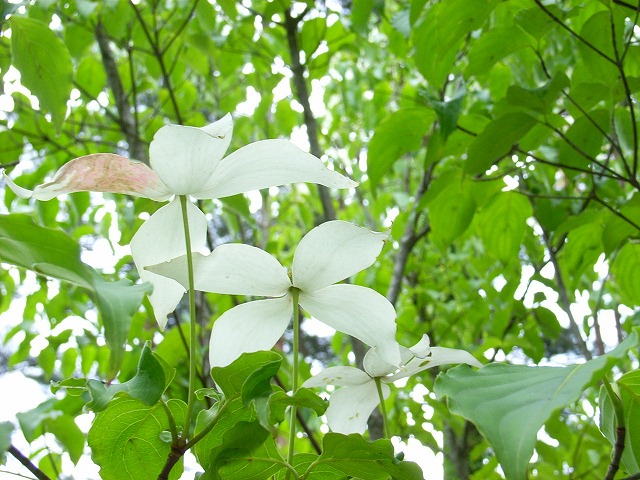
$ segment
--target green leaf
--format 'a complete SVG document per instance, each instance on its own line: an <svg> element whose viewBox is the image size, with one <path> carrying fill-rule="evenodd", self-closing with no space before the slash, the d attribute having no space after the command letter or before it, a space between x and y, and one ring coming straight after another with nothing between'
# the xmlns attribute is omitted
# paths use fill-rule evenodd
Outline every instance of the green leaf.
<svg viewBox="0 0 640 480"><path fill-rule="evenodd" d="M86 383L92 399L87 406L97 412L104 410L117 393L126 392L133 398L139 400L147 406L155 405L159 400L173 377L174 369L168 367L163 360L152 352L147 341L143 348L135 376L123 384L112 384L106 385L98 380L90 380Z"/></svg>
<svg viewBox="0 0 640 480"><path fill-rule="evenodd" d="M11 445L11 436L14 429L14 426L12 422L0 422L0 464L5 464L6 453Z"/></svg>
<svg viewBox="0 0 640 480"><path fill-rule="evenodd" d="M556 99L561 90L569 86L569 80L565 74L559 74L541 87L533 89L527 89L517 85L510 86L507 91L507 100L509 104L522 107L535 112L545 114L550 114L556 102Z"/></svg>
<svg viewBox="0 0 640 480"><path fill-rule="evenodd" d="M566 141L562 142L558 148L558 159L559 163L582 168L587 168L591 162L590 158L596 158L602 147L605 138L602 132L609 132L611 128L610 123L610 116L608 111L602 109L591 111L586 115L576 118L574 122L565 133L566 137Z"/></svg>
<svg viewBox="0 0 640 480"><path fill-rule="evenodd" d="M148 284L134 285L128 280L120 280L116 282L108 282L103 276L80 260L80 247L78 243L61 230L47 228L37 225L29 215L20 214L0 215L0 260L31 270L39 274L52 277L81 286L91 292L101 317L105 331L105 337L111 353L107 379L112 380L116 376L124 357L124 346L127 339L132 317L137 311L145 294L150 293L152 287Z"/></svg>
<svg viewBox="0 0 640 480"><path fill-rule="evenodd" d="M640 417L640 370L635 370L624 375L616 382L619 392L619 396L617 400L622 402L624 417L625 437L624 448L621 462L624 469L630 474L638 472L640 468L640 431L637 427ZM601 411L600 418L600 428L603 434L610 442L613 447L616 442L616 431L617 423L611 398L604 385L600 390L599 406Z"/></svg>
<svg viewBox="0 0 640 480"><path fill-rule="evenodd" d="M638 345L638 335L635 331L615 349L607 354L583 364L560 368L550 367L535 367L501 364L490 364L476 371L466 366L458 366L437 377L435 388L437 398L447 396L450 409L473 422L491 444L507 478L511 480L526 479L527 464L533 453L537 432L554 412L566 407L578 399L586 388L598 382L616 363L625 358L628 350Z"/></svg>
<svg viewBox="0 0 640 480"><path fill-rule="evenodd" d="M510 26L497 27L482 35L477 41L473 43L468 56L469 62L465 72L466 76L480 75L489 71L495 64L508 55L528 46L530 42L525 33L519 28L510 25Z"/></svg>
<svg viewBox="0 0 640 480"><path fill-rule="evenodd" d="M273 438L267 437L265 442L253 449L246 448L241 442L232 447L225 450L223 454L217 457L216 466L218 478L222 480L262 480L269 478L285 468L282 464L283 460ZM256 433L255 424L249 423L238 424L239 428L235 433L235 438L249 438ZM209 478L206 471L202 479ZM256 432L261 436L261 432Z"/></svg>
<svg viewBox="0 0 640 480"><path fill-rule="evenodd" d="M638 280L638 275L640 271L640 243L635 243L629 242L618 253L612 266L611 271L616 283L619 288L625 303L630 306L635 305L640 305L640 283Z"/></svg>
<svg viewBox="0 0 640 480"><path fill-rule="evenodd" d="M18 422L27 442L32 442L45 433L51 433L64 445L74 463L78 461L83 452L86 437L75 423L75 416L79 414L84 404L83 400L78 397L67 396L59 400L52 398L47 400L31 410L17 414Z"/></svg>
<svg viewBox="0 0 640 480"><path fill-rule="evenodd" d="M393 113L380 122L369 144L367 155L367 171L373 191L375 191L382 177L390 170L392 166L402 155L418 149L427 130L435 119L432 111L422 108L406 108Z"/></svg>
<svg viewBox="0 0 640 480"><path fill-rule="evenodd" d="M448 175L441 177L446 183L441 192L428 204L429 212L429 219L431 224L433 239L440 248L446 249L452 242L466 231L474 216L476 205L467 182L460 171L456 170L454 175Z"/></svg>
<svg viewBox="0 0 640 480"><path fill-rule="evenodd" d="M384 439L368 442L359 434L344 435L335 433L328 433L323 440L323 453L317 460L311 471L327 466L346 474L365 480L386 480L390 477L395 480L423 480L423 473L418 465L411 462L399 461L395 458L393 446L389 440Z"/></svg>
<svg viewBox="0 0 640 480"><path fill-rule="evenodd" d="M277 353L270 351L258 351L260 352L244 353L231 364L225 367L214 367L211 371L212 376L216 383L228 398L232 397L236 395L241 395L243 399L250 400L252 394L258 389L259 392L267 375L273 376L278 369L282 361L282 357Z"/></svg>
<svg viewBox="0 0 640 480"><path fill-rule="evenodd" d="M201 431L214 420L216 424L195 447L195 453L202 467L209 472L209 478L215 478L214 474L219 466L217 460L227 454L232 455L234 451L242 450L251 452L265 441L271 433L262 427L258 421L256 413L252 406L245 406L240 398L231 400L227 399L222 403L215 404L211 409L203 411L198 415L195 430L196 434Z"/></svg>
<svg viewBox="0 0 640 480"><path fill-rule="evenodd" d="M92 458L100 467L100 476L105 479L112 478L122 480L137 480L145 478L157 478L171 450L171 443L163 440L163 433L170 430L167 413L159 403L153 406L146 406L141 401L124 395L112 401L105 410L97 414L88 435L88 443L91 448ZM166 403L172 413L176 424L182 424L186 409L186 404L180 400L172 399ZM183 462L181 458L169 475L169 479L179 479L183 470Z"/></svg>
<svg viewBox="0 0 640 480"><path fill-rule="evenodd" d="M351 21L353 30L365 36L368 30L369 19L374 8L375 4L375 0L354 0L352 4L351 15Z"/></svg>
<svg viewBox="0 0 640 480"><path fill-rule="evenodd" d="M82 93L86 93L91 98L96 98L106 85L106 74L103 65L94 57L88 56L81 61L76 72L76 81Z"/></svg>
<svg viewBox="0 0 640 480"><path fill-rule="evenodd" d="M452 99L442 102L430 102L438 118L439 126L439 130L443 140L446 141L450 134L457 130L458 120L460 115L465 94L464 89L455 95Z"/></svg>
<svg viewBox="0 0 640 480"><path fill-rule="evenodd" d="M295 395L291 396L282 390L278 390L272 393L268 399L255 402L256 411L260 422L264 428L269 429L274 424L282 422L285 417L285 412L287 407L294 405L300 408L310 408L319 416L323 415L328 407L328 402L320 397L311 390L306 388L299 388Z"/></svg>
<svg viewBox="0 0 640 480"><path fill-rule="evenodd" d="M580 35L588 44L577 42L577 48L581 55L587 69L597 79L611 85L618 81L619 72L615 64L615 54L612 36L612 23L616 32L615 40L616 44L615 48L619 52L623 52L623 46L625 14L619 11L613 15L608 11L599 11L588 18L580 31ZM597 53L594 48L600 50Z"/></svg>
<svg viewBox="0 0 640 480"><path fill-rule="evenodd" d="M514 192L504 192L496 195L492 201L475 217L485 249L490 255L506 263L517 259L521 243L528 227L526 221L533 213L532 208L527 198Z"/></svg>
<svg viewBox="0 0 640 480"><path fill-rule="evenodd" d="M483 173L499 160L511 152L514 146L536 123L536 119L525 113L519 112L510 112L489 123L470 145L467 151L467 159L465 165L465 170L468 174L475 175Z"/></svg>
<svg viewBox="0 0 640 480"><path fill-rule="evenodd" d="M13 64L20 72L22 84L38 97L41 107L51 113L53 123L59 129L64 120L67 107L66 103L69 98L72 87L72 78L73 68L69 51L60 38L44 23L30 18L14 16L9 20L12 32L11 45Z"/></svg>
<svg viewBox="0 0 640 480"><path fill-rule="evenodd" d="M453 69L458 49L470 32L480 27L485 21L493 9L499 3L495 0L450 0L436 4L430 8L423 17L414 27L414 43L416 51L416 61L418 68L433 88L438 89L442 88L443 83Z"/></svg>
<svg viewBox="0 0 640 480"><path fill-rule="evenodd" d="M629 463L633 464L626 468L631 473L637 473L640 469L640 429L637 428L640 423L640 370L635 370L624 375L618 380L617 384L619 388L625 416L626 437L625 438L625 451L628 453ZM631 458L635 461L632 463Z"/></svg>

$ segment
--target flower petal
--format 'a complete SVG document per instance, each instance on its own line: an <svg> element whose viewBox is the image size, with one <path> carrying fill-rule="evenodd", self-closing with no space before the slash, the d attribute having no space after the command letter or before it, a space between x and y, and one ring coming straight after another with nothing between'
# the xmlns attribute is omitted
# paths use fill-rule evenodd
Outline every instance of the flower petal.
<svg viewBox="0 0 640 480"><path fill-rule="evenodd" d="M365 287L347 284L341 284L331 286L309 293L302 291L299 297L300 306L317 319L335 329L355 337L372 347L377 349L382 359L393 365L398 365L400 361L398 345L395 339L396 326L395 321L396 313L390 302L376 291Z"/></svg>
<svg viewBox="0 0 640 480"><path fill-rule="evenodd" d="M182 225L182 212L179 198L175 198L173 201L157 210L139 229L133 237L130 244L131 252L140 276L141 280L151 282L154 288L153 293L149 296L158 324L162 330L167 324L167 315L173 311L185 292L185 288L173 279L161 276L144 269L144 267L166 261L172 258L185 254L186 250L184 232ZM204 214L194 205L189 202L187 209L192 250L199 250L203 248L206 242L207 223Z"/></svg>
<svg viewBox="0 0 640 480"><path fill-rule="evenodd" d="M167 200L172 194L156 173L144 163L131 160L119 155L106 153L99 153L76 158L63 165L49 182L36 186L33 192L18 186L7 177L8 186L19 196L23 198L33 197L38 200L49 200L61 194L85 191L120 193L144 197L161 201Z"/></svg>
<svg viewBox="0 0 640 480"><path fill-rule="evenodd" d="M273 299L253 301L236 306L222 314L214 323L211 335L209 357L211 367L220 366L225 366L231 363L243 353L271 349L284 333L290 321L292 314L292 302L291 295Z"/></svg>
<svg viewBox="0 0 640 480"><path fill-rule="evenodd" d="M383 381L390 383L402 378L407 377L428 369L447 364L456 364L465 363L472 366L479 367L484 366L474 357L469 352L462 350L439 347L431 347L431 354L427 357L423 359L415 358L405 366L397 373L389 377L384 378Z"/></svg>
<svg viewBox="0 0 640 480"><path fill-rule="evenodd" d="M256 247L240 244L226 244L218 247L210 254L205 256L195 252L193 256L195 286L196 290L216 293L240 295L252 295L278 297L287 294L291 285L286 269L272 256L266 252ZM184 287L188 287L187 257L185 255L166 263L145 267L149 271L172 278L181 283Z"/></svg>
<svg viewBox="0 0 640 480"><path fill-rule="evenodd" d="M343 366L334 366L326 369L305 381L302 386L308 388L331 385L338 386L350 386L359 385L372 381L371 377L365 372L355 367Z"/></svg>
<svg viewBox="0 0 640 480"><path fill-rule="evenodd" d="M421 338L421 340L412 347L408 349L413 356L420 358L424 358L430 354L431 350L430 343L430 339L428 335L424 334Z"/></svg>
<svg viewBox="0 0 640 480"><path fill-rule="evenodd" d="M193 194L199 191L209 181L229 146L232 135L232 117L228 115L215 123L203 128L199 128L176 125L166 125L159 129L156 133L150 145L150 162L152 167L173 193L181 195Z"/></svg>
<svg viewBox="0 0 640 480"><path fill-rule="evenodd" d="M326 167L320 159L308 153L304 152L294 145L286 140L273 139L260 141L247 145L232 153L220 162L212 178L200 191L192 193L195 197L200 199L225 197L248 191L298 182L305 182L316 183L333 188L344 188L355 187L357 183Z"/></svg>
<svg viewBox="0 0 640 480"><path fill-rule="evenodd" d="M370 349L365 355L363 361L363 369L372 377L384 377L397 371L398 367L388 363L381 357L379 351L376 349ZM398 345L399 350L402 348Z"/></svg>
<svg viewBox="0 0 640 480"><path fill-rule="evenodd" d="M372 265L380 252L388 235L384 233L373 232L348 222L336 220L324 223L316 227L306 234L300 242L295 252L292 267L292 275L294 285L304 291L309 292L327 286L344 279Z"/></svg>
<svg viewBox="0 0 640 480"><path fill-rule="evenodd" d="M366 429L367 425L367 421L372 412L379 403L379 398L375 382L371 379L368 383L360 385L345 387L340 389L332 394L330 399L329 406L326 412L327 421L331 430L338 433L347 434L355 433L362 434ZM390 392L388 385L382 384L383 397L387 398Z"/></svg>

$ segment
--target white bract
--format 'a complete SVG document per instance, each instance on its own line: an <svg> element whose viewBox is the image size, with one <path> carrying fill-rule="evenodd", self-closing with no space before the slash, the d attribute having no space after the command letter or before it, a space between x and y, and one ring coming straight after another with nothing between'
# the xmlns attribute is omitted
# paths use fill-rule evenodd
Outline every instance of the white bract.
<svg viewBox="0 0 640 480"><path fill-rule="evenodd" d="M429 338L425 335L420 342L410 349L396 345L400 349L401 364L399 368L387 362L373 349L366 353L363 362L364 371L357 368L346 366L331 367L304 382L302 386L307 388L331 385L343 387L332 393L326 413L327 421L332 431L345 434L355 433L364 434L369 417L380 401L375 378L380 380L383 397L387 398L390 392L388 384L430 368L445 364L464 363L481 368L481 363L468 352L461 350L429 346Z"/></svg>
<svg viewBox="0 0 640 480"><path fill-rule="evenodd" d="M226 366L243 353L271 349L284 333L292 317L294 288L299 292L299 304L307 313L338 331L354 336L370 346L389 363L398 365L400 357L395 339L395 310L386 298L372 289L352 284L334 284L372 265L383 247L387 234L374 232L343 221L329 221L313 229L302 238L294 255L290 278L286 269L272 256L259 248L240 244L227 244L219 246L209 255L193 254L195 290L219 293L271 297L239 305L223 313L214 323L210 343L210 366ZM147 267L151 271L174 278L184 285L188 285L186 259L184 255L168 263Z"/></svg>
<svg viewBox="0 0 640 480"><path fill-rule="evenodd" d="M259 141L243 147L224 157L231 141L233 125L230 114L204 128L167 125L158 130L150 145L150 166L115 154L101 153L76 158L60 168L51 181L38 186L32 191L20 187L5 175L9 187L20 197L49 200L61 194L83 191L112 192L144 197L158 201L174 200L156 211L138 230L131 241L131 252L142 280L152 282L154 289L150 297L156 318L161 328L165 327L168 314L172 312L184 293L184 288L174 280L143 270L146 266L166 261L186 253L181 205L178 196L190 196L200 200L225 197L248 191L297 182L312 182L335 188L348 188L358 185L335 171L331 171L317 158L299 149L288 141L279 139ZM187 210L192 251L202 250L206 241L207 222L204 214L194 205L188 202Z"/></svg>

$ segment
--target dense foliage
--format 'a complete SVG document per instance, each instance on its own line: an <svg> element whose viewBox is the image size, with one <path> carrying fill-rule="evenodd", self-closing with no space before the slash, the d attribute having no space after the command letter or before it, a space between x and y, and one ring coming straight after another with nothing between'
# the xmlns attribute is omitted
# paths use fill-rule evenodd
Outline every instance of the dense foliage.
<svg viewBox="0 0 640 480"><path fill-rule="evenodd" d="M221 315L250 297L199 292L180 303L161 332L128 247L133 235L163 203L132 195L80 192L45 201L26 200L3 188L0 240L1 373L16 369L50 387L49 400L0 426L1 470L44 478L86 478L76 463L89 454L105 479L180 478L183 454L192 446L204 479L398 479L435 478L442 470L446 479L640 478L640 386L637 327L640 323L640 202L638 96L640 89L640 5L624 0L443 0L314 2L203 0L35 0L0 4L0 164L18 185L32 190L73 158L105 151L149 163L149 144L163 124L203 127L231 113L235 122L230 152L263 139L288 138L360 186L339 190L300 182L196 203L206 213L208 248L235 241L262 248L290 267L298 242L318 224L338 219L390 234L374 265L349 278L351 283L376 289L396 308L398 344L411 348L427 333L433 346L467 350L486 366L443 366L419 372L394 386L380 411L373 412L366 435L331 433L321 419L327 405L312 389L296 387L324 367L362 364L367 346L343 333L325 336L304 319L299 340L288 330L274 352L247 353L229 367L209 367L210 330ZM401 458L407 443L429 448L441 464L421 470ZM298 437L289 438L287 410L297 412ZM94 415L88 434L75 420L89 411ZM301 354L299 369L294 368L294 343ZM196 374L189 380L190 346ZM295 443L292 465L287 451ZM167 225L167 235L182 225Z"/></svg>

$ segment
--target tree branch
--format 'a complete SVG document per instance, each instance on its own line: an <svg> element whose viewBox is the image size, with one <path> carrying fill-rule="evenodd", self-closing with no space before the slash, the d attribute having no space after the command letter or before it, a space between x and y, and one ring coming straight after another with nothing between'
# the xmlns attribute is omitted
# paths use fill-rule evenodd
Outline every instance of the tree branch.
<svg viewBox="0 0 640 480"><path fill-rule="evenodd" d="M285 20L283 24L287 37L287 42L291 59L291 69L293 73L293 82L295 90L297 94L297 98L303 108L303 112L304 120L310 145L310 153L318 157L323 156L320 148L319 142L317 122L313 114L310 104L310 96L305 77L305 66L300 63L300 50L298 42L298 25L309 9L307 9L297 17L291 16L291 9L289 8L284 11ZM320 185L318 185L319 196L323 207L325 221L333 220L337 217L332 203L328 188Z"/></svg>
<svg viewBox="0 0 640 480"><path fill-rule="evenodd" d="M38 480L50 480L52 479L48 476L34 464L31 461L31 460L21 453L17 448L11 445L7 451L32 473L35 475Z"/></svg>
<svg viewBox="0 0 640 480"><path fill-rule="evenodd" d="M148 156L146 148L139 136L137 128L137 124L131 112L131 105L124 89L113 53L109 44L109 39L100 19L95 27L95 33L107 79L107 82L112 91L116 104L119 116L118 123L126 138L129 148L129 153L132 158L148 163Z"/></svg>

